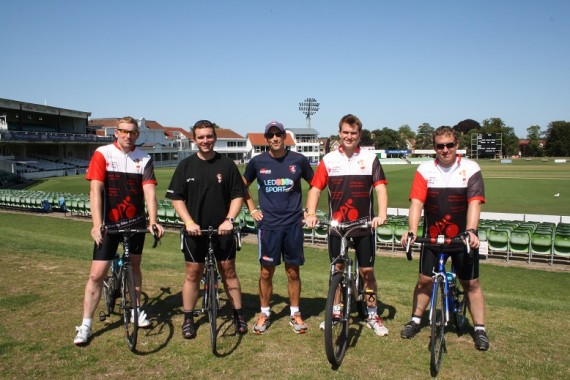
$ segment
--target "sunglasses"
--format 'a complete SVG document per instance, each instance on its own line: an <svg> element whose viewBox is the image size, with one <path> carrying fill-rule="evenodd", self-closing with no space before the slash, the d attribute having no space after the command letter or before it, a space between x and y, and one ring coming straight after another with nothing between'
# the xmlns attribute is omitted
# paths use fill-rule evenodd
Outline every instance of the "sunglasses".
<svg viewBox="0 0 570 380"><path fill-rule="evenodd" d="M275 136L279 138L281 138L285 135L284 134L283 132L277 132L271 133L273 132L268 132L264 135L266 139L270 139L274 137Z"/></svg>
<svg viewBox="0 0 570 380"><path fill-rule="evenodd" d="M134 130L132 131L131 131L124 129L117 128L117 130L120 134L124 136L124 135L128 135L131 137L135 137L139 135L139 131Z"/></svg>
<svg viewBox="0 0 570 380"><path fill-rule="evenodd" d="M441 144L435 144L435 146L437 150L443 150L445 148L451 149L455 147L456 146L456 142L449 142L451 143Z"/></svg>

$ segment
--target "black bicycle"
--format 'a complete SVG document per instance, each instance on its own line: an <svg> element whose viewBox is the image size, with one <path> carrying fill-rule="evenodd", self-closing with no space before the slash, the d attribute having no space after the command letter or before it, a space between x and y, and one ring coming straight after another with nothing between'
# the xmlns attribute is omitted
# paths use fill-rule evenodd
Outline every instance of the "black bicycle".
<svg viewBox="0 0 570 380"><path fill-rule="evenodd" d="M217 318L220 307L219 288L219 278L214 251L213 238L219 235L218 230L211 226L206 229L201 229L201 234L207 237L208 241L208 249L204 267L203 284L202 308L194 309L193 313L195 317L203 314L207 314L210 326L211 349L214 354L216 353L217 337ZM241 250L241 232L239 228L234 228L233 233L236 238L237 250ZM186 229L182 227L181 232L181 249L183 249L183 238L188 235Z"/></svg>
<svg viewBox="0 0 570 380"><path fill-rule="evenodd" d="M351 311L351 302L355 301L359 316L364 319L368 316L363 279L359 272L358 260L353 260L347 252L351 244L348 235L354 230L370 228L370 221L363 219L354 222L340 223L335 221L325 222L319 222L319 224L328 226L329 234L335 234L341 238L340 251L337 257L331 262L329 288L325 311L324 333L325 337L325 348L328 361L335 366L340 366L346 352L349 338L349 323Z"/></svg>
<svg viewBox="0 0 570 380"><path fill-rule="evenodd" d="M134 352L136 348L138 331L138 319L139 321L138 307L133 270L130 259L130 239L136 234L145 233L149 233L149 229L134 229L130 228L122 229L108 229L102 226L102 234L122 235L123 239L122 241L123 251L122 256L116 255L109 270L109 274L105 278L103 284L103 295L106 310L99 313L99 321L103 321L114 312L115 303L117 298L121 297L120 309L122 313L124 327L126 334L126 339L129 349ZM160 240L157 225L153 225L153 231L154 239L153 248L155 248Z"/></svg>
<svg viewBox="0 0 570 380"><path fill-rule="evenodd" d="M456 280L455 269L446 273L445 264L451 253L445 252L445 248L465 245L467 254L470 254L469 239L469 232L463 232L455 237L447 238L442 235L435 238L427 237L428 238L417 237L415 242L441 248L438 254L438 263L433 273L433 286L431 296L429 317L431 330L430 345L430 372L433 377L437 376L441 367L443 355L447 350L445 339L445 328L451 320L456 325L456 330L459 334L464 330L466 322L466 310L465 293L460 282ZM406 253L408 260L412 260L411 244L414 234L409 232Z"/></svg>

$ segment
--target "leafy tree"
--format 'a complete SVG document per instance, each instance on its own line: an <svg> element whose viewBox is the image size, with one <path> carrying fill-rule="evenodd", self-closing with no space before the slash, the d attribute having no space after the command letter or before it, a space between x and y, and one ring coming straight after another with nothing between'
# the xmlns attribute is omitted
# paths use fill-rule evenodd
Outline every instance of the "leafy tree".
<svg viewBox="0 0 570 380"><path fill-rule="evenodd" d="M546 145L545 149L547 154L550 156L565 157L570 156L570 122L564 121L554 121L549 124L546 133Z"/></svg>
<svg viewBox="0 0 570 380"><path fill-rule="evenodd" d="M527 128L527 135L528 143L523 151L523 156L529 156L534 157L543 155L543 150L540 144L540 139L542 138L543 134L539 125L535 125Z"/></svg>
<svg viewBox="0 0 570 380"><path fill-rule="evenodd" d="M424 123L417 127L416 141L415 144L415 149L430 149L433 147L432 136L435 129L428 123Z"/></svg>
<svg viewBox="0 0 570 380"><path fill-rule="evenodd" d="M376 129L372 132L374 136L374 145L375 149L400 149L398 145L399 140L399 136L397 132L391 129L385 127L381 130Z"/></svg>
<svg viewBox="0 0 570 380"><path fill-rule="evenodd" d="M453 127L453 129L462 134L466 134L472 130L476 130L481 128L481 125L476 121L472 119L465 119Z"/></svg>
<svg viewBox="0 0 570 380"><path fill-rule="evenodd" d="M370 131L366 129L362 129L362 132L360 144L362 146L373 146L374 144L374 142L372 138L371 137L371 133Z"/></svg>
<svg viewBox="0 0 570 380"><path fill-rule="evenodd" d="M398 144L401 149L407 149L408 146L407 141L415 139L416 134L413 132L409 125L406 124L399 127L398 132L399 138L399 142Z"/></svg>

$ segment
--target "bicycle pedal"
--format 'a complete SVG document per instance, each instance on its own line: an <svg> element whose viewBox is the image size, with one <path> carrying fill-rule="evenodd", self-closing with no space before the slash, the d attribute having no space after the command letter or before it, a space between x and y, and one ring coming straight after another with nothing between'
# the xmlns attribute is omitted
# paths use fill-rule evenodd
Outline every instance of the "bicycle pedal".
<svg viewBox="0 0 570 380"><path fill-rule="evenodd" d="M102 311L100 311L99 316L99 320L100 322L104 322L106 319L106 314Z"/></svg>

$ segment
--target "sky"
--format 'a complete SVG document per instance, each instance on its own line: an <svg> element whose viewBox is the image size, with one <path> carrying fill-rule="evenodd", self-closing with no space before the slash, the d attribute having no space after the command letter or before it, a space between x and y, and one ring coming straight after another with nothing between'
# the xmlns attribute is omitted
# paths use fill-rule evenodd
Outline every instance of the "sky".
<svg viewBox="0 0 570 380"><path fill-rule="evenodd" d="M262 132L267 123L276 119L289 128L306 128L306 117L299 109L299 103L312 97L321 103L310 124L323 138L337 133L340 118L349 113L357 115L367 130L408 126L414 131L424 122L434 127L456 124L468 118L480 122L497 116L521 138L526 137L528 127L538 125L545 132L550 122L570 119L570 0L386 0L354 1L320 0L256 1L241 0L89 1L85 0L19 1L0 0L0 97L92 113L91 118L131 116L159 122L162 126L189 128L199 119L208 119L245 137L248 132Z"/></svg>

